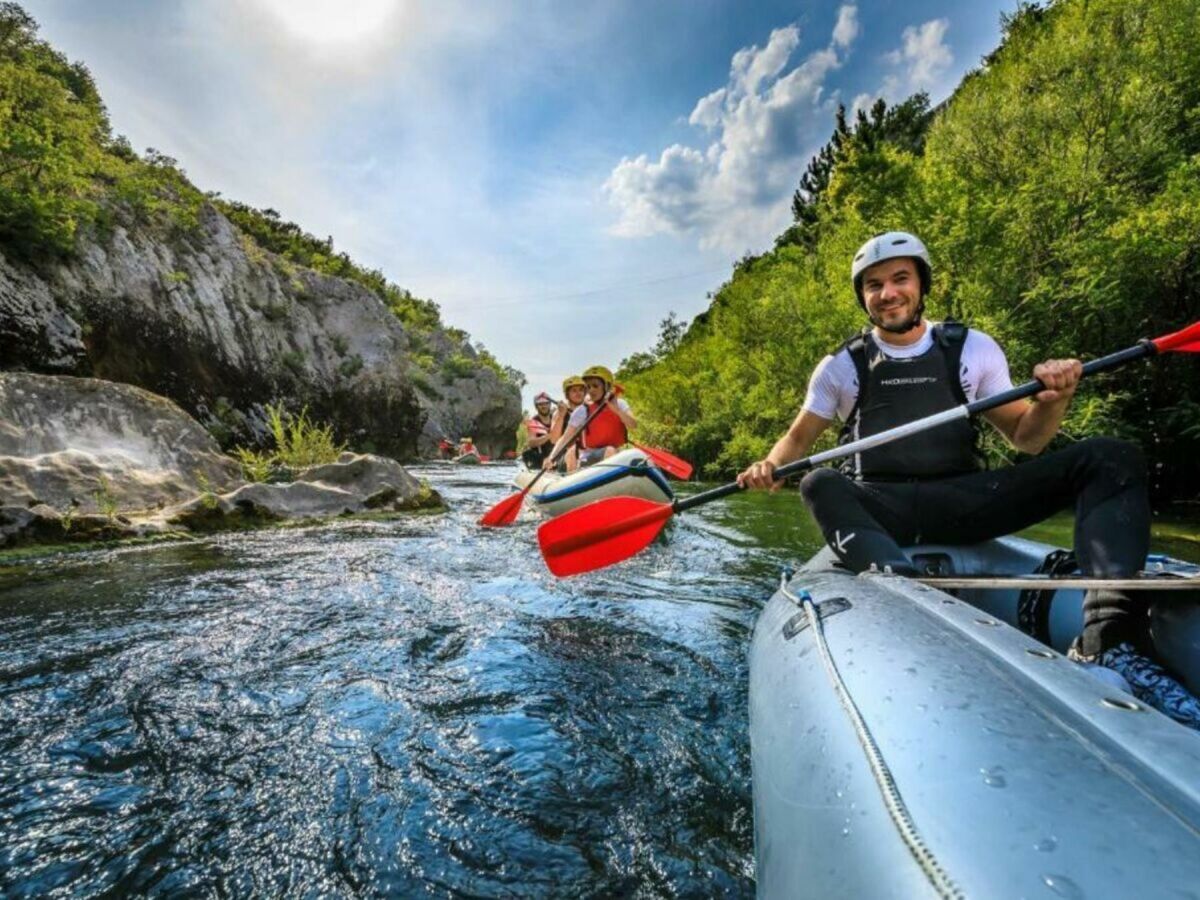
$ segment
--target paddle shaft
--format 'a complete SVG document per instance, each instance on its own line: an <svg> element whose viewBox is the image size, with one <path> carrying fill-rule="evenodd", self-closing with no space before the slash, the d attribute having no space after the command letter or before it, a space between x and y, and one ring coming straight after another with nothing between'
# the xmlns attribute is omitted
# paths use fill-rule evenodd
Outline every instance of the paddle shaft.
<svg viewBox="0 0 1200 900"><path fill-rule="evenodd" d="M808 471L826 462L847 457L956 420L968 418L1014 401L1031 397L1047 388L1037 379L992 396L955 407L801 459L777 468L774 473L777 480ZM1133 346L1083 364L1083 376L1099 373L1157 353L1156 345L1148 340L1144 340ZM692 496L674 501L673 510L678 513L730 495L746 489L736 481Z"/></svg>
<svg viewBox="0 0 1200 900"><path fill-rule="evenodd" d="M967 577L946 576L919 577L910 579L940 589L1011 590L1015 589L1056 590L1074 589L1083 590L1102 589L1126 591L1143 590L1163 591L1174 590L1200 592L1200 576L1158 576L1139 578L1112 579L1079 577L1023 576Z"/></svg>

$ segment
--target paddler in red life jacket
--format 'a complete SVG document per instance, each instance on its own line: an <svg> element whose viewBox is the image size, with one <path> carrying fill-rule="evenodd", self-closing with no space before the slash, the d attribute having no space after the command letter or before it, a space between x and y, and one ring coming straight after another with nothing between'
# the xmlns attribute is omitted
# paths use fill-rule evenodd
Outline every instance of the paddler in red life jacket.
<svg viewBox="0 0 1200 900"><path fill-rule="evenodd" d="M472 441L472 437L462 437L458 448L459 456L469 453L477 453L476 448Z"/></svg>
<svg viewBox="0 0 1200 900"><path fill-rule="evenodd" d="M444 459L448 459L453 457L454 445L448 438L444 437L438 443L439 458Z"/></svg>
<svg viewBox="0 0 1200 900"><path fill-rule="evenodd" d="M615 455L628 440L628 433L637 423L627 402L619 397L620 389L615 383L611 371L604 366L593 366L584 371L582 377L587 389L587 401L570 414L566 431L556 444L555 451L572 442L582 428L581 446L575 468L568 460L568 471L573 471L580 466L585 466ZM607 403L584 428L585 423L603 400Z"/></svg>
<svg viewBox="0 0 1200 900"><path fill-rule="evenodd" d="M548 457L553 446L551 427L553 423L552 410L552 400L548 393L542 392L534 397L535 414L526 421L526 448L521 457L526 466L531 469L540 469L543 461Z"/></svg>

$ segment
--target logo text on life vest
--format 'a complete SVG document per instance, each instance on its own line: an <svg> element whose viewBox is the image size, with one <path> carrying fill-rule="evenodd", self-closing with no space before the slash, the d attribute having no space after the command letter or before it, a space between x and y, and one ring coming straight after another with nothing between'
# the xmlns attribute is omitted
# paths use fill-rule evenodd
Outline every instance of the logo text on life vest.
<svg viewBox="0 0 1200 900"><path fill-rule="evenodd" d="M938 379L931 376L916 376L912 377L906 377L886 379L881 380L880 384L889 386L896 385L910 385L931 383L935 383Z"/></svg>

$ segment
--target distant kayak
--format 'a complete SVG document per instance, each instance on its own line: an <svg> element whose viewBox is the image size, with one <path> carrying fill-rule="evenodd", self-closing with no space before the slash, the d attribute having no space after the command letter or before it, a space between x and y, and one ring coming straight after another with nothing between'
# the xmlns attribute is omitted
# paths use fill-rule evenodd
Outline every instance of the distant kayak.
<svg viewBox="0 0 1200 900"><path fill-rule="evenodd" d="M551 472L544 474L527 496L527 505L551 517L559 515L594 501L611 497L631 496L653 501L669 503L675 498L666 475L652 463L642 450L630 447L599 463L584 467L568 475ZM522 490L535 478L537 472L523 467L514 480L516 486Z"/></svg>
<svg viewBox="0 0 1200 900"><path fill-rule="evenodd" d="M478 465L485 461L477 451L469 451L454 458L452 461L457 464L466 465Z"/></svg>
<svg viewBox="0 0 1200 900"><path fill-rule="evenodd" d="M758 619L750 652L750 726L758 890L760 897L794 897L799 884L808 896L899 897L950 896L1074 897L1189 896L1200 880L1200 735L1100 680L1061 654L1082 625L1082 590L962 588L953 595L904 577L880 574L852 575L825 548L782 585ZM1013 576L1041 571L1055 548L1013 537L966 547L921 546L908 551L920 570L943 576ZM1161 659L1194 691L1200 689L1200 589L1149 592L1153 638ZM1154 556L1146 564L1152 580L1200 576L1200 566Z"/></svg>

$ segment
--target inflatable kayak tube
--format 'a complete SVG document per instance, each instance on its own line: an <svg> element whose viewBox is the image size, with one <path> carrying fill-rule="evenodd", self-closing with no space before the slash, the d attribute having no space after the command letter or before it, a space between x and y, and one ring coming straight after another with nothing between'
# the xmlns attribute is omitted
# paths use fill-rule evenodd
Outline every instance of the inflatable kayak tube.
<svg viewBox="0 0 1200 900"><path fill-rule="evenodd" d="M897 575L846 572L826 548L781 586L757 621L750 652L750 725L758 895L769 898L815 897L894 898L932 897L1123 898L1138 896L1196 896L1200 891L1200 735L1104 683L1061 654L1081 622L1082 591L958 590L955 596ZM1027 574L1038 570L1055 548L1014 537L968 547L918 547L908 551L921 570L945 576ZM1195 690L1200 687L1200 592L1180 590L1150 593L1152 630L1158 653ZM1200 567L1152 556L1146 569L1194 578ZM1017 628L1041 631L1046 643Z"/></svg>
<svg viewBox="0 0 1200 900"><path fill-rule="evenodd" d="M478 465L482 463L482 459L478 453L474 451L470 451L454 458L452 461L457 464L474 465Z"/></svg>
<svg viewBox="0 0 1200 900"><path fill-rule="evenodd" d="M666 476L650 462L645 453L635 448L621 451L610 458L565 475L551 472L542 477L527 496L527 504L550 517L557 516L591 502L612 497L629 496L667 503L675 498ZM522 469L515 478L516 487L522 489L534 479L537 471Z"/></svg>

